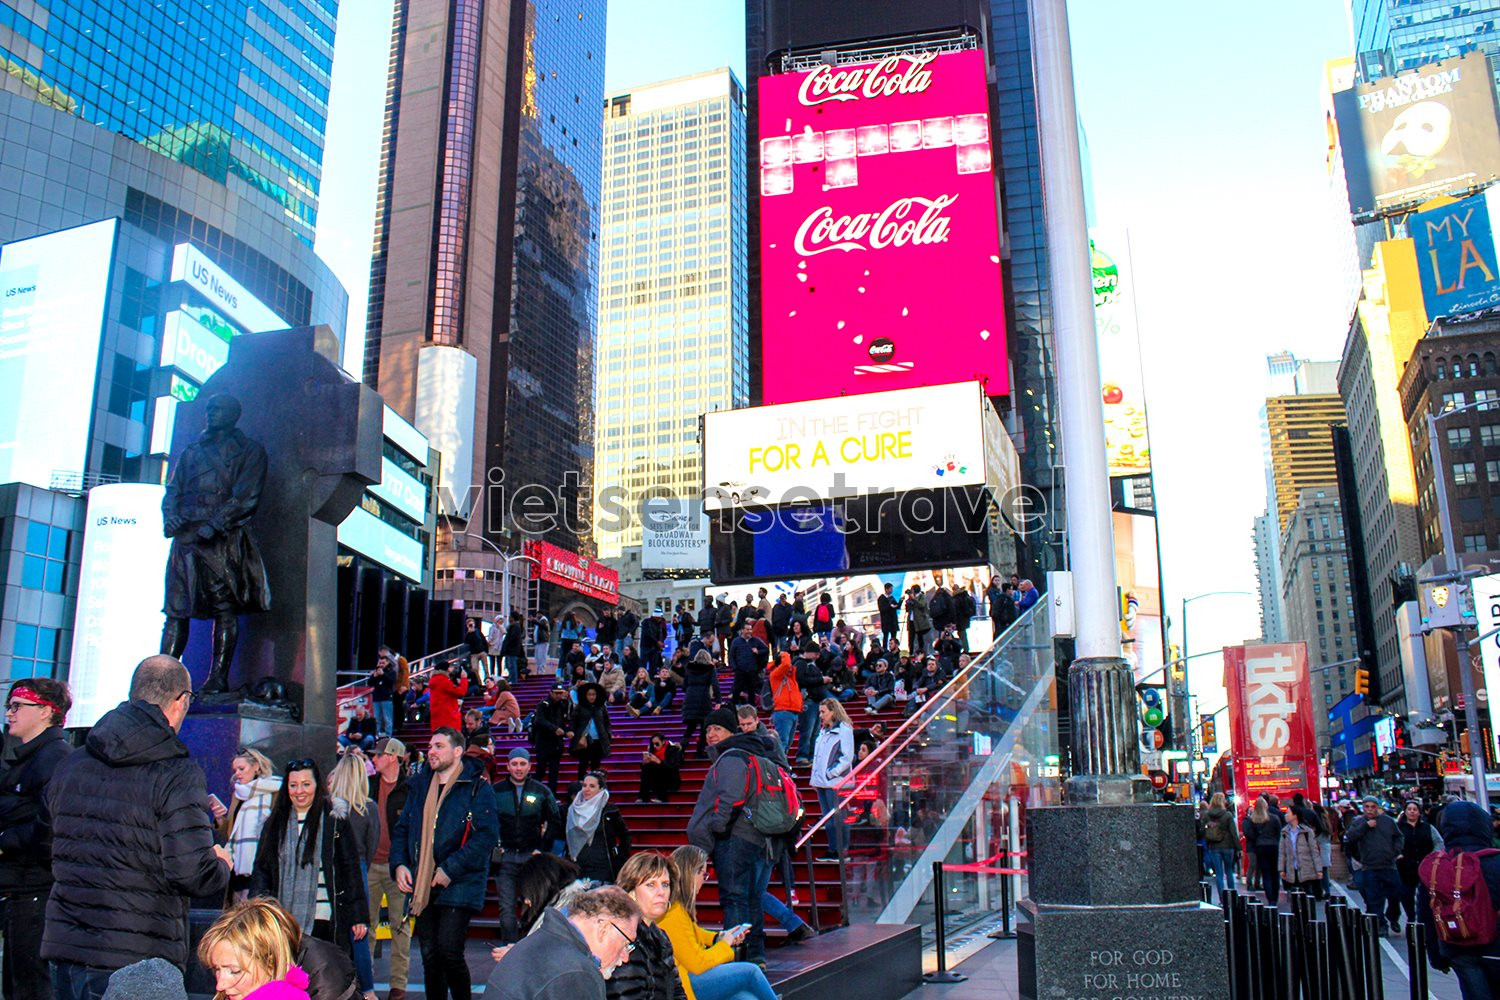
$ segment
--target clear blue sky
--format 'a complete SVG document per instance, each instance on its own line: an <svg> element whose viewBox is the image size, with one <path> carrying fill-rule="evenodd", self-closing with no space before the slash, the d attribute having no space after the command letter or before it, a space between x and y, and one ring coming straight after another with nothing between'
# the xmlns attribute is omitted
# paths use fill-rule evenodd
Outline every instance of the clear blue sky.
<svg viewBox="0 0 1500 1000"><path fill-rule="evenodd" d="M1285 348L1313 360L1338 358L1348 318L1338 316L1332 294L1337 269L1327 210L1319 84L1324 60L1349 54L1344 5L1336 0L1275 0L1207 5L1187 0L1072 0L1070 7L1079 108L1090 144L1097 222L1131 229L1161 521L1166 601L1174 619L1183 596L1214 590L1254 590L1251 520L1265 505L1257 413L1265 395L1264 354ZM356 371L361 354L376 166L383 108L391 0L361 0L357 18L347 2L339 25L318 247L351 291L349 363ZM605 85L614 90L728 65L744 79L743 5L729 0L610 0ZM1259 627L1252 598L1226 597L1197 602L1191 611L1194 652L1256 636ZM1206 712L1223 703L1217 660L1196 660L1192 681Z"/></svg>

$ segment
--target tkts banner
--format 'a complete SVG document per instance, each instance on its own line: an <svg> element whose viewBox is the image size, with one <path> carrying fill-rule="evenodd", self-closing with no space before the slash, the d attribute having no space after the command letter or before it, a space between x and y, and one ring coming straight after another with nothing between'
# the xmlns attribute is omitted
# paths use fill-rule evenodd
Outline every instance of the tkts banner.
<svg viewBox="0 0 1500 1000"><path fill-rule="evenodd" d="M1497 126L1495 89L1488 59L1478 52L1420 67L1410 72L1366 83L1333 95L1351 209L1355 216L1383 215L1441 194L1462 193L1500 177L1500 130Z"/></svg>
<svg viewBox="0 0 1500 1000"><path fill-rule="evenodd" d="M1318 758L1305 642L1224 647L1224 681L1228 697L1228 709L1235 780L1241 811L1262 793L1269 792L1285 800L1299 790L1315 802L1319 795Z"/></svg>
<svg viewBox="0 0 1500 1000"><path fill-rule="evenodd" d="M617 604L619 600L619 573L595 561L546 542L526 541L523 552L535 560L531 568L531 578L552 583L611 604Z"/></svg>
<svg viewBox="0 0 1500 1000"><path fill-rule="evenodd" d="M991 396L1009 392L995 180L992 169L985 56L980 50L895 56L879 61L760 78L760 187L765 403L774 404L980 379Z"/></svg>

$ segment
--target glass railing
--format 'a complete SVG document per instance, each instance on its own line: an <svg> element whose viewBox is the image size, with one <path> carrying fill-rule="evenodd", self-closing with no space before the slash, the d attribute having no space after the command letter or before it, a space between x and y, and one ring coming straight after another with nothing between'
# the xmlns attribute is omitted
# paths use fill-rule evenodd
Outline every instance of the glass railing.
<svg viewBox="0 0 1500 1000"><path fill-rule="evenodd" d="M810 867L811 855L825 853L828 823L843 823L849 845L839 869L844 914L848 923L918 923L930 941L935 924L932 893L934 861L945 869L945 910L949 936L1001 921L1001 901L1012 903L1024 895L1025 843L1020 839L1025 808L1060 802L1053 645L1045 600L1033 607L914 713L845 779L838 811L823 817L798 840L797 858Z"/></svg>

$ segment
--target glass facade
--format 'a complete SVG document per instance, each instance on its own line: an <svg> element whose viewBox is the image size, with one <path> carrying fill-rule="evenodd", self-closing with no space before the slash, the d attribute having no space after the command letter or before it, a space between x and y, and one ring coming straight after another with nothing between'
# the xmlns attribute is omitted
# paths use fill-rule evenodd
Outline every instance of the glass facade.
<svg viewBox="0 0 1500 1000"><path fill-rule="evenodd" d="M1496 30L1500 16L1500 0L1471 0L1464 2L1449 0L1351 0L1351 13L1360 77L1366 81L1410 70L1422 65L1459 56L1477 50L1486 53L1496 74L1496 86L1500 90L1500 33Z"/></svg>
<svg viewBox="0 0 1500 1000"><path fill-rule="evenodd" d="M561 497L582 524L588 513L581 490L592 475L593 411L593 366L602 138L599 115L604 95L606 0L533 0L525 9L516 163L513 243L504 366L494 370L504 380L503 407L491 407L490 466L504 468L506 489L541 488ZM589 539L560 524L542 537L566 548L588 547Z"/></svg>
<svg viewBox="0 0 1500 1000"><path fill-rule="evenodd" d="M135 140L224 184L232 176L272 200L285 224L310 245L315 227L338 0L232 0L211 4L182 0L159 0L150 4L100 2L96 0L0 0L0 89L19 93Z"/></svg>
<svg viewBox="0 0 1500 1000"><path fill-rule="evenodd" d="M596 517L594 537L599 558L618 558L623 548L641 544L640 501L646 493L693 499L702 488L697 417L703 412L749 405L746 239L747 209L744 91L728 69L612 95L605 103L603 188L596 395L598 426L594 447L596 503L602 491L615 490L631 514L623 530L606 530Z"/></svg>

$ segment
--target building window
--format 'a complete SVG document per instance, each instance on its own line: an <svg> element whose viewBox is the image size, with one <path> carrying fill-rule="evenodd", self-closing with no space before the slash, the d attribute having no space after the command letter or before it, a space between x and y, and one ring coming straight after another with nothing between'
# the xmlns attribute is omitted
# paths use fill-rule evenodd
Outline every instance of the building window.
<svg viewBox="0 0 1500 1000"><path fill-rule="evenodd" d="M1479 406L1478 410L1482 412L1496 409L1500 409L1500 400L1500 389L1480 389L1475 391L1475 402L1486 402L1486 405Z"/></svg>
<svg viewBox="0 0 1500 1000"><path fill-rule="evenodd" d="M1467 402L1465 393L1459 393L1453 393L1443 394L1441 400L1440 412L1464 406Z"/></svg>
<svg viewBox="0 0 1500 1000"><path fill-rule="evenodd" d="M1468 446L1471 442L1471 429L1467 427L1460 427L1458 428L1449 428L1446 433L1448 446L1451 448Z"/></svg>
<svg viewBox="0 0 1500 1000"><path fill-rule="evenodd" d="M65 591L70 532L64 528L52 526L38 522L28 524L22 571L22 587L61 594Z"/></svg>
<svg viewBox="0 0 1500 1000"><path fill-rule="evenodd" d="M59 630L18 623L15 628L12 650L11 678L42 676L49 677L55 675L59 640Z"/></svg>
<svg viewBox="0 0 1500 1000"><path fill-rule="evenodd" d="M1469 485L1477 482L1476 464L1472 462L1453 463L1452 470L1453 482L1458 485Z"/></svg>
<svg viewBox="0 0 1500 1000"><path fill-rule="evenodd" d="M1469 535L1464 535L1462 541L1462 547L1464 552L1476 552L1485 551L1487 547L1487 542L1485 534L1473 534Z"/></svg>
<svg viewBox="0 0 1500 1000"><path fill-rule="evenodd" d="M1480 441L1481 445L1487 447L1500 446L1500 425L1484 425L1479 428L1480 432Z"/></svg>

